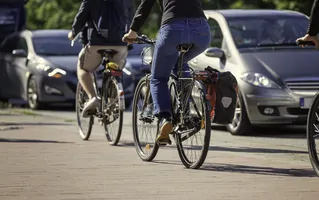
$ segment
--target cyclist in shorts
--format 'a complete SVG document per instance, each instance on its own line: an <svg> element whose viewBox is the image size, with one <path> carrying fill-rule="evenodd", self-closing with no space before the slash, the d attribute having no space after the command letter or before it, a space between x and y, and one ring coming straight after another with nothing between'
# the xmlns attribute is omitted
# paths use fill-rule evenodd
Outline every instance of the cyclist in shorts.
<svg viewBox="0 0 319 200"><path fill-rule="evenodd" d="M128 49L127 47L127 43L121 41L121 35L118 42L109 42L101 36L97 30L95 25L99 23L99 19L102 17L106 17L108 16L106 12L101 12L101 7L108 1L100 0L93 1L91 0L82 0L81 5L72 25L72 31L69 32L68 37L72 41L83 29L87 24L87 32L83 32L84 35L87 35L87 45L83 48L79 54L78 64L77 69L77 74L79 81L89 98L88 102L86 102L82 112L82 117L89 117L90 111L95 109L99 104L100 100L95 92L92 78L91 73L101 64L102 60L102 56L98 52L98 50L103 49L112 49L118 52L113 56L112 61L116 63L122 69L125 63ZM128 9L124 7L118 8L123 10ZM127 21L122 22L126 25ZM124 14L128 12L124 12Z"/></svg>

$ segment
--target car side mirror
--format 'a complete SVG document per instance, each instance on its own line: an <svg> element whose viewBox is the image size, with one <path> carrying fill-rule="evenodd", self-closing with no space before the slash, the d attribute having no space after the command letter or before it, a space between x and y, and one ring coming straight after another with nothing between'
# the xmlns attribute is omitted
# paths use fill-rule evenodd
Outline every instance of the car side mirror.
<svg viewBox="0 0 319 200"><path fill-rule="evenodd" d="M224 51L219 48L215 47L211 47L205 50L205 55L209 57L220 58L224 58L225 56L225 55Z"/></svg>
<svg viewBox="0 0 319 200"><path fill-rule="evenodd" d="M27 57L27 54L25 50L23 49L16 49L12 51L12 55L18 57Z"/></svg>

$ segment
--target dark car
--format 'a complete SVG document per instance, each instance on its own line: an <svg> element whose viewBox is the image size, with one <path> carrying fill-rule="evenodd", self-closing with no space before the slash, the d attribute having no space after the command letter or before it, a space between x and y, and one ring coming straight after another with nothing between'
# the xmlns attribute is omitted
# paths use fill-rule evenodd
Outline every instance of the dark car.
<svg viewBox="0 0 319 200"><path fill-rule="evenodd" d="M82 47L80 43L76 42L72 48L67 37L68 30L44 30L30 31L26 30L21 32L12 34L4 40L0 47L0 66L4 73L2 83L6 83L2 87L3 95L9 99L21 99L27 101L30 108L37 109L51 103L62 103L67 102L74 103L76 87L78 81L76 74L77 57Z"/></svg>
<svg viewBox="0 0 319 200"><path fill-rule="evenodd" d="M302 13L284 10L207 10L205 13L208 19L210 25L212 36L212 47L190 61L190 65L194 68L204 68L210 66L220 71L231 71L235 76L239 85L239 99L233 122L227 126L228 130L233 134L238 135L248 133L250 129L253 125L296 124L305 124L308 111L314 95L319 89L319 72L318 68L319 60L319 52L310 47L302 48L296 45L295 40L305 34L308 26L308 17Z"/></svg>
<svg viewBox="0 0 319 200"><path fill-rule="evenodd" d="M26 20L26 10L24 6L24 4L28 1L24 0L0 0L0 44L4 39L4 38L11 34L15 32L19 32L25 28ZM3 68L0 67L0 84L2 85L6 83L2 82L4 79L4 75ZM4 101L6 100L0 87L0 101Z"/></svg>
<svg viewBox="0 0 319 200"><path fill-rule="evenodd" d="M123 85L125 97L125 100L126 108L130 108L129 107L133 98L134 93L136 86L138 82L145 74L150 72L150 66L142 62L141 54L143 51L143 49L149 47L149 45L145 44L133 44L133 48L129 51L128 50L127 62L123 70Z"/></svg>

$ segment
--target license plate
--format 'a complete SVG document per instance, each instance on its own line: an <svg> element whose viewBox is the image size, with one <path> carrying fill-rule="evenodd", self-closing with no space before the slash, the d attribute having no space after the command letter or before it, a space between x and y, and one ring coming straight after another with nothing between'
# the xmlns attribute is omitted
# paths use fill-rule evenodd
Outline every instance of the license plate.
<svg viewBox="0 0 319 200"><path fill-rule="evenodd" d="M300 108L302 108L307 109L311 107L313 100L312 98L300 98Z"/></svg>

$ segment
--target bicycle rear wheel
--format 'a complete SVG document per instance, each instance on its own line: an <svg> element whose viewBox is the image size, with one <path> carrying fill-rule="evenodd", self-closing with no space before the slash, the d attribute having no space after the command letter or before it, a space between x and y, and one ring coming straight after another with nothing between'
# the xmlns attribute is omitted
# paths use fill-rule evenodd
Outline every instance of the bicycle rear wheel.
<svg viewBox="0 0 319 200"><path fill-rule="evenodd" d="M143 161L152 161L155 157L158 151L159 147L156 142L155 143L158 130L158 121L152 113L153 109L153 104L151 96L149 89L149 81L147 77L143 77L139 82L136 88L134 95L132 107L132 112L133 134L135 147L138 155Z"/></svg>
<svg viewBox="0 0 319 200"><path fill-rule="evenodd" d="M105 114L103 122L105 131L105 134L109 144L113 145L117 145L120 139L122 131L123 121L123 110L120 109L120 93L122 88L119 88L119 86L117 80L113 77L111 77L109 83L106 88L104 88L105 91L103 92L102 103L102 112Z"/></svg>
<svg viewBox="0 0 319 200"><path fill-rule="evenodd" d="M77 86L76 93L76 111L77 121L79 129L79 133L80 137L84 140L88 140L91 134L92 128L94 122L94 118L95 117L91 116L88 118L83 118L82 116L82 112L84 105L84 104L88 98L87 94L86 93L79 82Z"/></svg>
<svg viewBox="0 0 319 200"><path fill-rule="evenodd" d="M310 109L308 114L307 125L307 141L309 156L311 164L314 170L319 177L319 166L318 153L316 147L316 141L319 141L319 93L317 93L315 97L312 105Z"/></svg>
<svg viewBox="0 0 319 200"><path fill-rule="evenodd" d="M209 149L210 140L211 132L211 120L209 114L210 107L205 97L205 87L199 82L195 80L194 86L188 86L191 93L188 103L184 103L190 105L183 112L185 113L184 117L186 121L184 125L187 127L186 130L179 131L175 134L175 138L177 146L179 156L182 162L186 168L197 169L201 167L205 160ZM177 102L172 99L176 99L177 95L176 91L176 83L173 81L170 86L172 102ZM173 108L176 108L176 105L173 105ZM201 144L196 144L197 142L201 142ZM172 110L176 113L175 109Z"/></svg>

